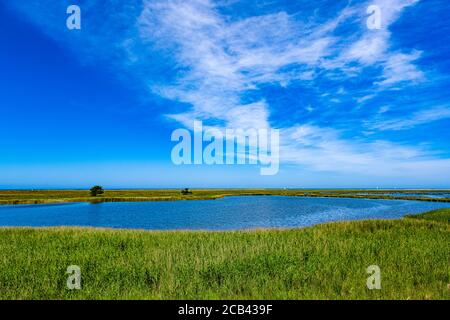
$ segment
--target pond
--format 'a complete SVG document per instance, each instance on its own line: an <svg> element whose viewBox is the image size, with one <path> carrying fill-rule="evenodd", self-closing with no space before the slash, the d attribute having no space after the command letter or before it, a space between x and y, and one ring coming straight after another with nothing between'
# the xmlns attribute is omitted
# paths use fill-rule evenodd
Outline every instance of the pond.
<svg viewBox="0 0 450 320"><path fill-rule="evenodd" d="M396 219L408 214L416 214L440 208L450 208L450 203L400 200L382 200L335 198L267 196L234 196L216 200L169 201L153 202L122 202L93 204L87 203L73 203L49 205L30 205L0 206L0 226L31 226L35 227L52 226L78 226L164 230L177 230L181 229L198 230L231 230L261 228L279 228L302 227L333 221L342 221L366 219Z"/></svg>

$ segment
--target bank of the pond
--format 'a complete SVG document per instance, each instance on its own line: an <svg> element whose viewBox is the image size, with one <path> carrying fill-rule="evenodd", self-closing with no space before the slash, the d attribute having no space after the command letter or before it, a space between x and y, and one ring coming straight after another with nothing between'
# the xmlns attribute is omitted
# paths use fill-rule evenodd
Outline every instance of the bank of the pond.
<svg viewBox="0 0 450 320"><path fill-rule="evenodd" d="M450 299L449 243L450 239L449 209L398 220L379 220L330 223L302 229L219 232L195 232L175 231L159 232L78 228L0 228L0 297L4 299L265 299ZM66 268L71 265L78 265L81 269L82 289L68 291ZM377 264L381 270L381 290L369 290L366 285L367 278L366 267Z"/></svg>

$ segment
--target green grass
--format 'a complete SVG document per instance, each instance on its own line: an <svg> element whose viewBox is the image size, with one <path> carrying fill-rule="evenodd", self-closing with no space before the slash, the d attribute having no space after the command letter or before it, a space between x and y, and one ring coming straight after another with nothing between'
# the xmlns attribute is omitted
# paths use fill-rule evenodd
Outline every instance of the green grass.
<svg viewBox="0 0 450 320"><path fill-rule="evenodd" d="M115 202L181 200L217 199L227 196L240 195L238 196L251 195L271 195L294 196L323 197L336 197L355 198L378 199L392 199L413 200L443 202L450 202L450 198L428 198L417 196L400 197L382 194L391 192L400 193L433 193L437 194L442 193L449 193L449 190L339 190L335 190L277 189L194 189L192 194L186 195L182 195L180 190L107 190L103 195L95 197L91 197L88 190L0 190L0 204L8 205L21 204L38 204L72 202ZM362 192L368 193L364 195L358 194Z"/></svg>
<svg viewBox="0 0 450 320"><path fill-rule="evenodd" d="M0 298L5 299L450 299L450 246L450 225L448 221L449 209L398 220L361 221L324 224L309 228L286 230L265 230L226 232L161 232L75 228L0 228ZM70 265L80 265L82 274L82 290L68 290L66 286L66 268ZM382 274L382 290L370 290L366 288L367 267L374 264L380 266Z"/></svg>
<svg viewBox="0 0 450 320"><path fill-rule="evenodd" d="M448 223L450 224L450 209L439 209L418 215L410 215L406 216L407 218L416 219L423 219L427 220L443 222Z"/></svg>

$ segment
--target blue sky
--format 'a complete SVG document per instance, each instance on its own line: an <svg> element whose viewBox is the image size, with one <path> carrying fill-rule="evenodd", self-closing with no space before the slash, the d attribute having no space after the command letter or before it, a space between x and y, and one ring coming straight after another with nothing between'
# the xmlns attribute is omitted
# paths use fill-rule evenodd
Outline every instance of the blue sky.
<svg viewBox="0 0 450 320"><path fill-rule="evenodd" d="M383 187L450 187L450 21L450 3L446 0L297 1L177 0L84 1L6 0L0 3L0 188L18 188L87 187L95 183L111 188L130 187ZM261 176L256 166L175 166L169 157L174 143L169 139L174 129L192 126L194 120L227 127L275 128L280 130L280 172L273 176ZM66 9L71 3L81 7L81 30L68 30ZM375 4L381 9L381 29L368 29L366 8Z"/></svg>

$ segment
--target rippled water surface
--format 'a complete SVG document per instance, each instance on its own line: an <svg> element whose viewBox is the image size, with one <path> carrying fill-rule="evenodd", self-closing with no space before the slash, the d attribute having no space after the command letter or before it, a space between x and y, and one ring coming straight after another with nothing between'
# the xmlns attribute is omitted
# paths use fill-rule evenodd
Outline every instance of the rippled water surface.
<svg viewBox="0 0 450 320"><path fill-rule="evenodd" d="M271 196L235 196L214 200L108 203L93 204L85 203L78 203L55 205L34 205L0 206L0 226L80 226L149 229L198 229L221 230L276 227L302 227L332 221L367 219L388 219L399 218L407 214L415 214L439 208L450 208L450 203L441 203L418 201L396 200L381 200L330 198L314 198Z"/></svg>

